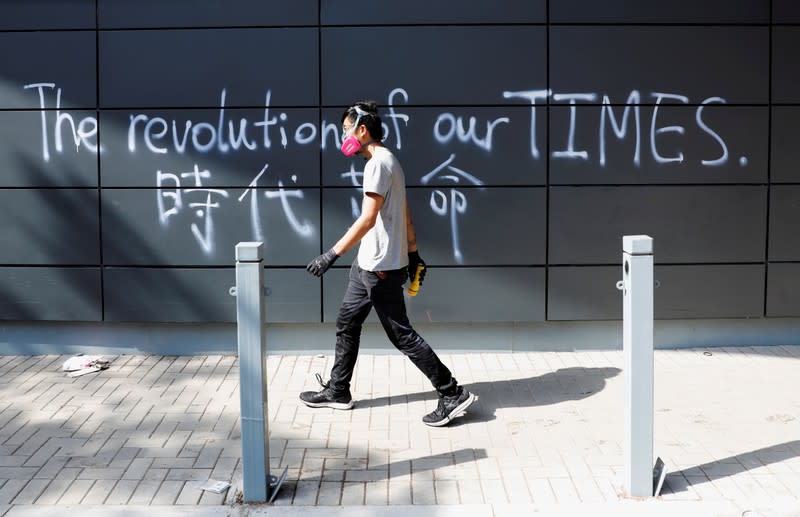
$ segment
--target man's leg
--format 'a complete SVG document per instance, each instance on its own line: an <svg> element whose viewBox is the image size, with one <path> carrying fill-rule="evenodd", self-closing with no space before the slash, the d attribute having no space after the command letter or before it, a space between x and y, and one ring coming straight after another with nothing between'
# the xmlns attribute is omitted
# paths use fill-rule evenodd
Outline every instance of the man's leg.
<svg viewBox="0 0 800 517"><path fill-rule="evenodd" d="M411 325L407 316L402 290L406 274L403 270L385 272L385 279L381 279L374 273L364 271L362 275L364 284L369 288L369 296L384 329L388 337L395 347L408 357L426 376L431 382L433 386L440 394L449 395L453 394L458 386L450 371L442 362L426 341L421 337Z"/></svg>
<svg viewBox="0 0 800 517"><path fill-rule="evenodd" d="M432 426L443 426L462 413L475 401L477 397L458 385L457 381L429 345L412 327L407 316L402 290L406 275L404 270L385 272L385 278L379 278L375 273L363 272L367 275L362 277L363 283L368 286L371 300L387 335L396 348L409 357L414 364L425 374L439 394L439 402L436 410L423 417L423 422Z"/></svg>
<svg viewBox="0 0 800 517"><path fill-rule="evenodd" d="M361 282L356 264L351 267L348 285L341 305L337 323L335 358L329 382L323 382L318 373L318 379L323 389L317 392L310 391L301 393L300 398L305 404L311 407L330 407L336 409L350 409L354 406L349 388L358 354L362 326L372 306L365 287Z"/></svg>
<svg viewBox="0 0 800 517"><path fill-rule="evenodd" d="M362 327L373 305L369 298L367 289L360 277L358 264L354 262L350 271L348 285L339 312L336 325L336 343L334 364L331 371L331 386L338 390L349 391L351 381L359 350Z"/></svg>

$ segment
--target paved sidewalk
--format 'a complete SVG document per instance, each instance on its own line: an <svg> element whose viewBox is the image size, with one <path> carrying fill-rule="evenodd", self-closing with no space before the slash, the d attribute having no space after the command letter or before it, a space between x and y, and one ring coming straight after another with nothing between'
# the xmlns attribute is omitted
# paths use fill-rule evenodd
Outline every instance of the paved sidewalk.
<svg viewBox="0 0 800 517"><path fill-rule="evenodd" d="M271 468L289 467L289 475L269 515L333 515L345 511L357 515L394 515L394 511L422 515L506 515L512 511L557 515L580 508L593 514L647 515L800 515L800 396L797 389L800 346L661 350L655 352L655 453L665 460L669 474L661 497L639 503L621 497L623 388L622 351L454 354L441 356L462 383L481 396L470 412L445 428L428 428L419 419L437 403L426 379L402 355L361 355L353 384L356 407L351 411L306 408L297 401L299 391L315 388L314 372L328 376L332 356L286 355L268 357ZM228 506L235 497L198 490L197 483L209 479L239 483L241 475L241 449L238 419L238 360L233 356L110 356L109 370L69 379L60 367L69 356L0 356L0 516L99 515L268 515L266 507Z"/></svg>

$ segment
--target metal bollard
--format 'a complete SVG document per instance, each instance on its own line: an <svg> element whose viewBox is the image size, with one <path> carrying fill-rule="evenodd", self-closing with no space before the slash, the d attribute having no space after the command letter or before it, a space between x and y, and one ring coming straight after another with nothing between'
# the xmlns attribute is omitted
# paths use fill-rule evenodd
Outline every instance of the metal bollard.
<svg viewBox="0 0 800 517"><path fill-rule="evenodd" d="M624 488L627 495L634 497L649 497L654 495L653 448L654 371L653 332L653 239L647 235L623 236L623 280L617 284L623 292L623 338L625 381L625 429L624 452Z"/></svg>
<svg viewBox="0 0 800 517"><path fill-rule="evenodd" d="M242 489L244 502L272 502L286 475L286 469L279 480L269 474L268 409L266 371L266 343L264 331L265 315L263 258L263 242L242 242L236 245L236 285L229 293L237 297L237 329L240 377L240 391L243 480Z"/></svg>

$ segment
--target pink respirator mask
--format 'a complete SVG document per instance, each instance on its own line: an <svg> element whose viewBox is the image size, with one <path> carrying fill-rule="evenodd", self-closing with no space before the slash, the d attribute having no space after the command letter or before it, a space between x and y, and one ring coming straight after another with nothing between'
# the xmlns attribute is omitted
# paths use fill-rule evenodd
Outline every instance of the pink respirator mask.
<svg viewBox="0 0 800 517"><path fill-rule="evenodd" d="M358 153L362 146L359 140L354 136L343 133L342 138L341 152L347 157L351 157ZM360 120L363 115L369 114L357 106L353 107L357 114L357 117L354 123L349 130L353 130L357 128Z"/></svg>
<svg viewBox="0 0 800 517"><path fill-rule="evenodd" d="M359 140L355 136L351 135L346 137L343 141L341 148L341 152L347 157L351 157L358 153L362 146Z"/></svg>

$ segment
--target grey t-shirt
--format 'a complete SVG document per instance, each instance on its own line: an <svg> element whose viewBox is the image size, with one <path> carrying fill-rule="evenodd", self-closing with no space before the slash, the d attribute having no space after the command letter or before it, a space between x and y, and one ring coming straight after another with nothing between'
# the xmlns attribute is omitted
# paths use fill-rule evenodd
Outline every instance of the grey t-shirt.
<svg viewBox="0 0 800 517"><path fill-rule="evenodd" d="M362 238L358 253L358 263L361 268L370 271L385 271L399 269L408 265L408 250L405 210L406 205L404 172L394 154L384 147L376 147L364 168L363 189L365 193L377 193L385 199L374 227Z"/></svg>

